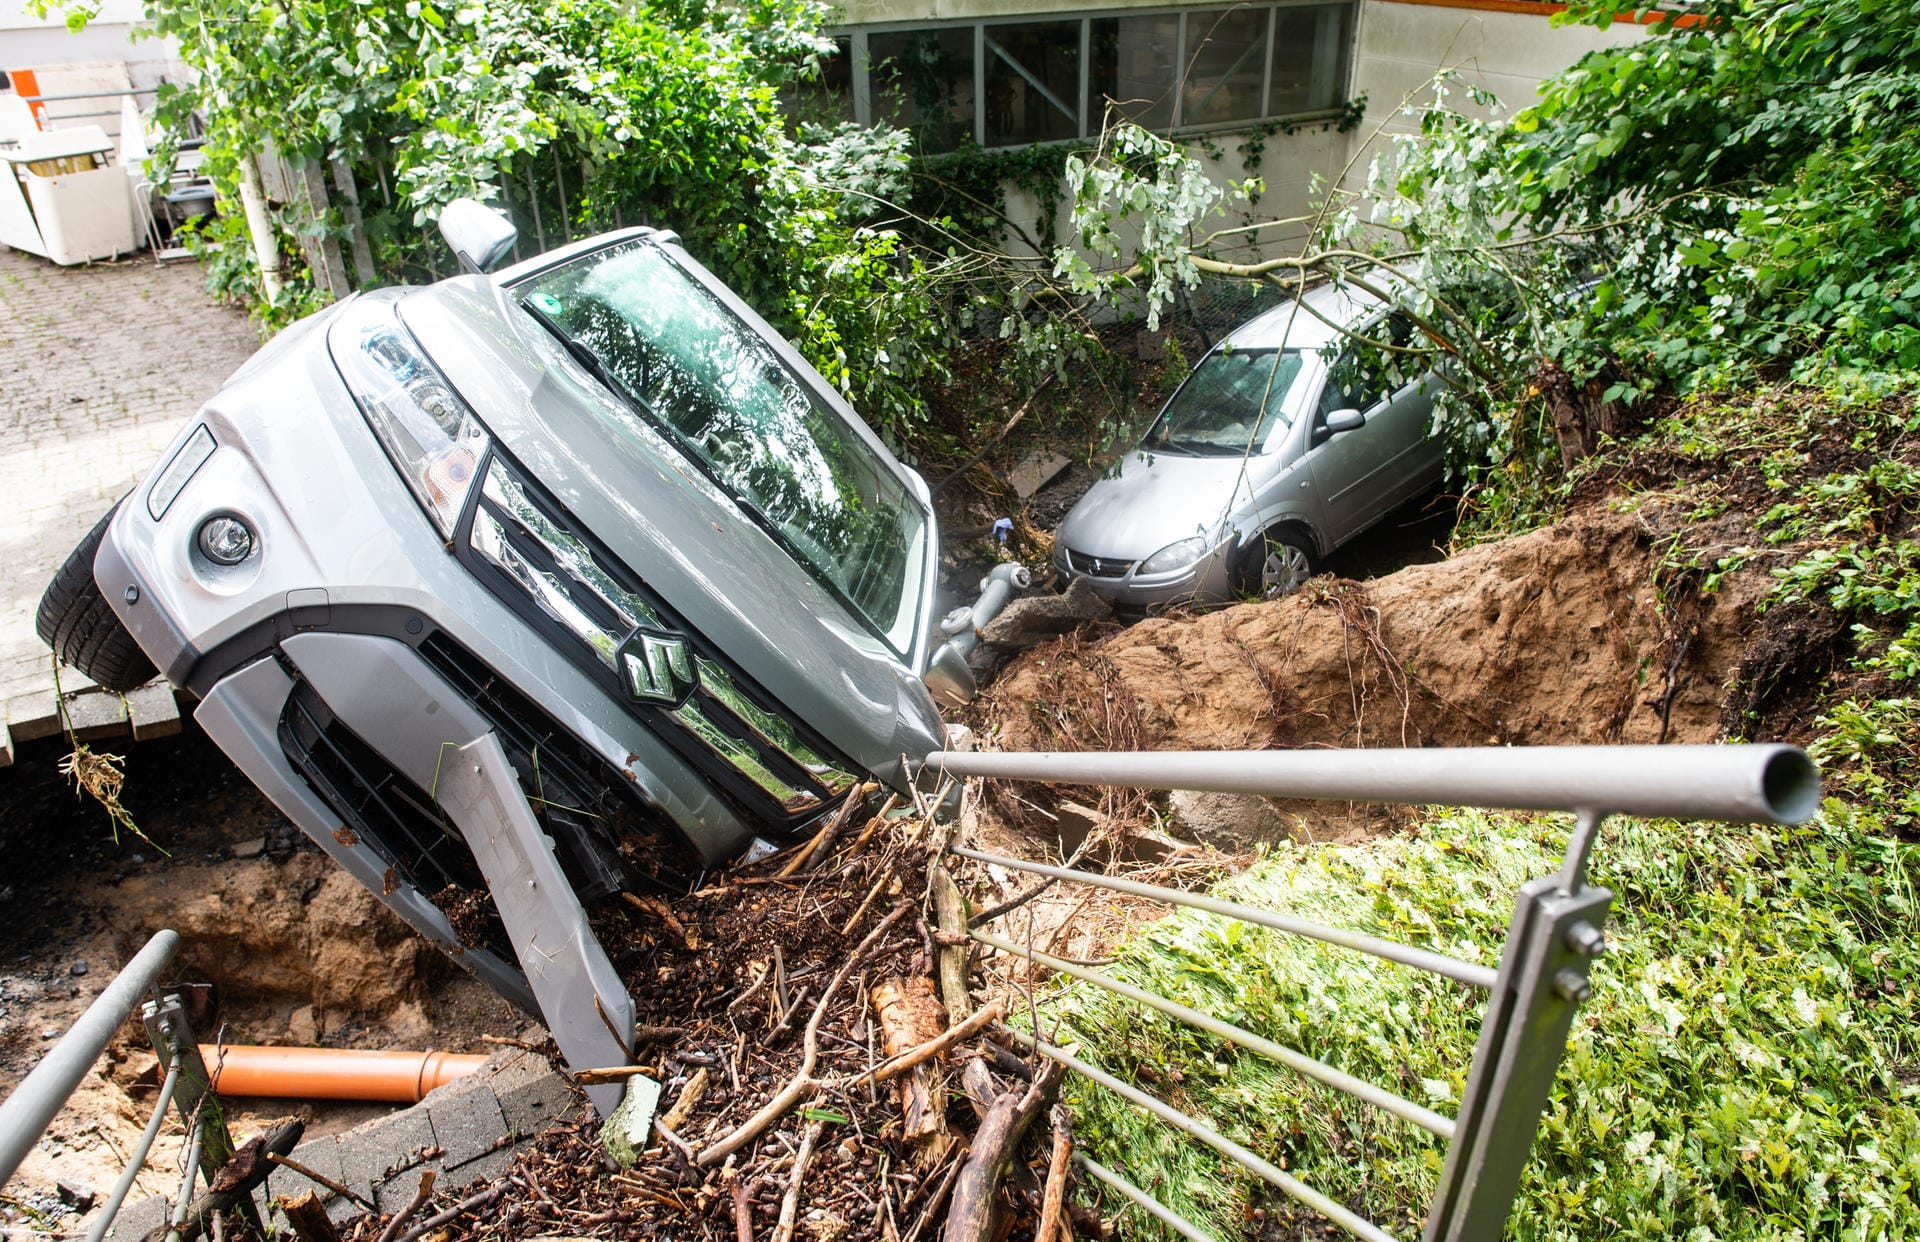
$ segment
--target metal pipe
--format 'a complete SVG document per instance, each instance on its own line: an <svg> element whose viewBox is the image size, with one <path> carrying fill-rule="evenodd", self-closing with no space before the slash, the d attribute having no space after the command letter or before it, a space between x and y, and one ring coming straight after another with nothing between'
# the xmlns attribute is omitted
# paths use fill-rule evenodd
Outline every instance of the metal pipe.
<svg viewBox="0 0 1920 1242"><path fill-rule="evenodd" d="M1092 1176L1108 1185L1160 1222L1192 1242L1218 1242L1216 1239L1103 1166L1077 1150L1073 1156L1076 1163Z"/></svg>
<svg viewBox="0 0 1920 1242"><path fill-rule="evenodd" d="M1491 989L1497 977L1496 970L1366 934L1335 928L1199 894L953 846L953 855L1023 871L1064 879L1213 913L1287 933L1307 937L1434 973L1474 987Z"/></svg>
<svg viewBox="0 0 1920 1242"><path fill-rule="evenodd" d="M486 1059L483 1055L454 1054L440 1051L376 1051L341 1049L226 1045L200 1045L201 1056L211 1068L212 1088L219 1094L233 1096L363 1100L409 1103L420 1101L431 1090L478 1070Z"/></svg>
<svg viewBox="0 0 1920 1242"><path fill-rule="evenodd" d="M1266 1057L1332 1089L1346 1093L1403 1120L1419 1126L1441 1138L1451 1140L1455 1131L1454 1121L1409 1100L1306 1055L1201 1011L1125 982L1038 951L1023 948L989 934L975 931L968 933L977 941L1041 964L1147 1006Z"/></svg>
<svg viewBox="0 0 1920 1242"><path fill-rule="evenodd" d="M926 765L955 775L1102 785L1140 789L1186 789L1249 795L1549 811L1593 810L1600 813L1753 822L1799 823L1820 805L1819 770L1798 746L1753 745L1451 748L1350 750L985 753L937 752L927 756Z"/></svg>
<svg viewBox="0 0 1920 1242"><path fill-rule="evenodd" d="M186 1159L186 1167L178 1198L170 1215L166 1242L178 1242L192 1203L192 1192L198 1172L205 1140L207 1111L203 1101L200 1112L196 1114Z"/></svg>
<svg viewBox="0 0 1920 1242"><path fill-rule="evenodd" d="M99 995L56 1045L0 1105L0 1186L11 1177L87 1073L142 994L177 950L180 937L170 929L156 933Z"/></svg>
<svg viewBox="0 0 1920 1242"><path fill-rule="evenodd" d="M940 622L942 631L949 635L948 644L964 655L970 654L978 644L980 631L1002 611L1016 589L1024 589L1031 585L1031 572L1023 565L1008 562L997 565L980 581L980 594L972 605L956 609Z"/></svg>
<svg viewBox="0 0 1920 1242"><path fill-rule="evenodd" d="M1396 1242L1393 1236L1268 1162L1201 1121L1083 1061L1069 1053L1015 1029L1008 1030L1016 1040L1122 1096L1182 1132L1202 1142L1366 1242Z"/></svg>
<svg viewBox="0 0 1920 1242"><path fill-rule="evenodd" d="M176 1052L171 1060L150 1120L141 1138L134 1146L127 1165L100 1213L88 1231L85 1242L101 1242L110 1228L127 1194L145 1163L163 1122L180 1079L182 1056Z"/></svg>

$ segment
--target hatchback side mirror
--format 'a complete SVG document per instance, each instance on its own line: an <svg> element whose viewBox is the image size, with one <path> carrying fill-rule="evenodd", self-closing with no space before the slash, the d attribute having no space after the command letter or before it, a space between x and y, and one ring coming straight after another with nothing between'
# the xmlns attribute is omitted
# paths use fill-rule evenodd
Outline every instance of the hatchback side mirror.
<svg viewBox="0 0 1920 1242"><path fill-rule="evenodd" d="M475 274L484 274L492 270L511 251L517 240L517 230L503 214L471 198L459 198L448 204L441 213L439 227L442 237L466 270Z"/></svg>
<svg viewBox="0 0 1920 1242"><path fill-rule="evenodd" d="M1364 414L1359 409L1343 408L1326 415L1325 426L1329 434L1337 434L1358 429L1364 426L1366 421Z"/></svg>

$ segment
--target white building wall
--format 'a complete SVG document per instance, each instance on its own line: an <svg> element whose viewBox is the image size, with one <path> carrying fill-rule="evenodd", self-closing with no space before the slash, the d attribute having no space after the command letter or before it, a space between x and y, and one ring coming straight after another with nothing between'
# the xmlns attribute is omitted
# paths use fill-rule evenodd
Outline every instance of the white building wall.
<svg viewBox="0 0 1920 1242"><path fill-rule="evenodd" d="M1512 6L1463 7L1426 0L1363 0L1359 17L1351 93L1368 97L1366 118L1354 137L1353 171L1346 183L1350 189L1363 186L1372 156L1389 146L1394 135L1418 132L1418 121L1402 109L1431 101L1435 74L1444 69L1457 72L1461 81L1451 84L1450 106L1474 115L1486 114L1466 98L1463 86L1470 83L1492 92L1509 115L1536 103L1538 83L1575 63L1589 51L1632 44L1646 38L1645 28L1622 21L1603 31L1586 25L1556 26L1545 13L1504 11Z"/></svg>

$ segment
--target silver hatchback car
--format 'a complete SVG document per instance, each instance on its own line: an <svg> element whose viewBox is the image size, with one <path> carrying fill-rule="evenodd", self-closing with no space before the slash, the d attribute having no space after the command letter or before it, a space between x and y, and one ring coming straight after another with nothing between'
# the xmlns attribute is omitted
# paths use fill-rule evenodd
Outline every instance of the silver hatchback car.
<svg viewBox="0 0 1920 1242"><path fill-rule="evenodd" d="M1396 386L1386 380L1385 351L1354 340L1406 346L1416 331L1410 316L1356 289L1324 285L1249 320L1203 357L1114 476L1097 481L1055 530L1054 560L1064 582L1080 577L1121 608L1285 594L1300 586L1324 557L1442 478L1443 449L1428 433L1440 377L1431 371Z"/></svg>

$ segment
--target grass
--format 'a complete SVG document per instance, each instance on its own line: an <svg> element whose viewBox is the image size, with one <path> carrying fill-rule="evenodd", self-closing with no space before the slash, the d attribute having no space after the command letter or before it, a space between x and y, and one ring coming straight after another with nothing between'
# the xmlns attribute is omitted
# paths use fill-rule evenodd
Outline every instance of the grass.
<svg viewBox="0 0 1920 1242"><path fill-rule="evenodd" d="M1611 820L1595 858L1595 879L1616 891L1608 954L1594 969L1595 996L1579 1015L1509 1228L1515 1238L1872 1239L1920 1238L1920 912L1915 911L1920 847L1895 841L1872 816L1832 800L1812 824L1790 829ZM1450 1113L1457 1107L1478 1029L1479 1000L1454 984L1196 912L1179 912L1129 943L1113 973L1261 1032ZM1087 1056L1212 1123L1400 1236L1414 1237L1445 1153L1440 1140L1084 985L1058 988L1045 1012ZM1408 835L1353 847L1280 846L1222 890L1239 899L1493 963L1519 883L1553 869L1565 840L1563 820L1464 813L1436 814ZM1224 1238L1249 1235L1252 1212L1279 1207L1215 1157L1096 1087L1080 1083L1072 1102L1089 1152ZM1128 1236L1151 1236L1155 1227L1134 1212L1124 1225Z"/></svg>

